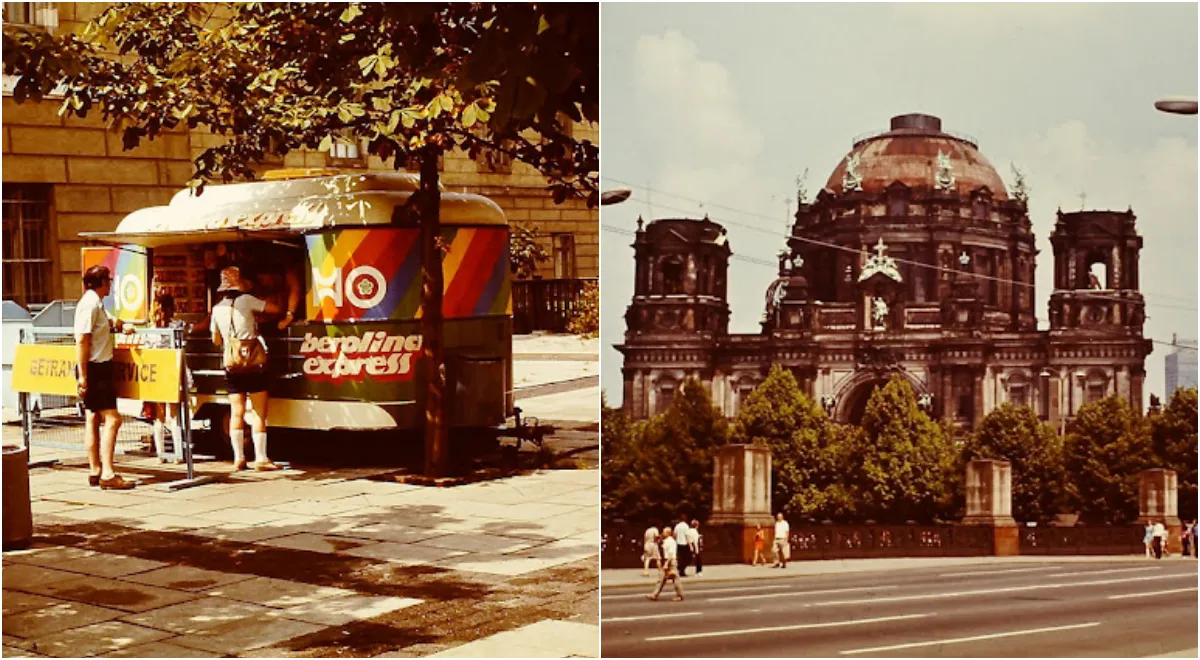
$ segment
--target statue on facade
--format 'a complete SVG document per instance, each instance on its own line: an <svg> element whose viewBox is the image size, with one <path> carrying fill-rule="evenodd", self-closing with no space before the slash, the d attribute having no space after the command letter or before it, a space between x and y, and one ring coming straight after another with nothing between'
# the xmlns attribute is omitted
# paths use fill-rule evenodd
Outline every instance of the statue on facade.
<svg viewBox="0 0 1200 660"><path fill-rule="evenodd" d="M933 403L933 395L929 393L923 393L918 398L918 405L924 412L929 413L932 411Z"/></svg>
<svg viewBox="0 0 1200 660"><path fill-rule="evenodd" d="M857 169L861 160L861 154L855 152L847 160L846 169L843 178L843 193L863 191L862 182L863 178Z"/></svg>
<svg viewBox="0 0 1200 660"><path fill-rule="evenodd" d="M889 312L889 308L885 300L881 298L874 298L872 305L872 318L875 330L885 330L887 326L887 317Z"/></svg>
<svg viewBox="0 0 1200 660"><path fill-rule="evenodd" d="M939 150L937 156L937 169L934 178L934 188L937 190L951 190L957 181L952 171L952 165L949 156Z"/></svg>
<svg viewBox="0 0 1200 660"><path fill-rule="evenodd" d="M858 278L858 282L863 282L880 273L896 282L903 281L896 262L892 257L886 255L887 247L880 236L874 249L875 254L869 257L863 267Z"/></svg>
<svg viewBox="0 0 1200 660"><path fill-rule="evenodd" d="M826 414L831 414L835 406L836 402L835 398L831 395L822 395L820 398L820 405Z"/></svg>

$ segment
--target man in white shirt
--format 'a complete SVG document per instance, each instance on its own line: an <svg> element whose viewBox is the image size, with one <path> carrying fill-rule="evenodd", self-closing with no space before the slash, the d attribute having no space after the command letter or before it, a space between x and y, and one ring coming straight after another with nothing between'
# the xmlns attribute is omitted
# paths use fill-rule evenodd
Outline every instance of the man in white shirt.
<svg viewBox="0 0 1200 660"><path fill-rule="evenodd" d="M688 531L690 528L686 514L683 514L674 529L674 540L678 549L679 571L681 577L686 577L686 571L691 562L691 553L688 541Z"/></svg>
<svg viewBox="0 0 1200 660"><path fill-rule="evenodd" d="M1162 521L1154 521L1153 526L1152 539L1154 554L1156 558L1161 559L1165 553L1167 538L1167 531Z"/></svg>
<svg viewBox="0 0 1200 660"><path fill-rule="evenodd" d="M790 556L790 544L789 540L790 528L782 513L778 513L775 525L773 543L776 563L773 567L786 568L786 563Z"/></svg>
<svg viewBox="0 0 1200 660"><path fill-rule="evenodd" d="M687 531L688 546L691 554L691 559L696 568L696 575L699 576L702 572L703 564L701 554L701 535L699 531L699 524L698 520L693 520L690 527Z"/></svg>
<svg viewBox="0 0 1200 660"><path fill-rule="evenodd" d="M670 528L663 528L662 533L662 550L663 562L657 587L653 593L646 597L651 600L657 600L668 580L673 583L676 595L674 601L683 601L683 593L680 581L680 576L677 570L678 562L677 555L678 545L673 537Z"/></svg>
<svg viewBox="0 0 1200 660"><path fill-rule="evenodd" d="M93 266L84 273L83 282L86 290L76 307L74 322L74 333L77 344L77 389L86 409L85 438L89 462L89 484L105 490L127 490L136 487L135 482L125 480L114 472L115 443L122 420L116 406L115 377L112 361L114 345L110 324L120 331L124 330L122 322L110 318L103 306L103 300L112 290L112 275L106 266ZM102 436L99 427L101 419L105 422Z"/></svg>
<svg viewBox="0 0 1200 660"><path fill-rule="evenodd" d="M660 571L662 568L662 560L658 545L658 539L660 535L660 530L653 526L644 531L644 550L643 554L644 568L643 576L649 576L649 566L652 560Z"/></svg>

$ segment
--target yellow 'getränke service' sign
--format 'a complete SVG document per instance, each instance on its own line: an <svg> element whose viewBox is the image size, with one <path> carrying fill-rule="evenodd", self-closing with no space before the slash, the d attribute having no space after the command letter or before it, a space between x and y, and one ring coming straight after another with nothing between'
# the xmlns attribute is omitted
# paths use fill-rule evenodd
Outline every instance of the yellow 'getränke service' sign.
<svg viewBox="0 0 1200 660"><path fill-rule="evenodd" d="M172 349L152 349L135 347L115 349L113 358L116 395L120 398L155 402L174 403L180 400L181 351ZM12 387L14 391L69 396L77 395L76 366L76 347L71 345L43 345L17 344L13 367Z"/></svg>

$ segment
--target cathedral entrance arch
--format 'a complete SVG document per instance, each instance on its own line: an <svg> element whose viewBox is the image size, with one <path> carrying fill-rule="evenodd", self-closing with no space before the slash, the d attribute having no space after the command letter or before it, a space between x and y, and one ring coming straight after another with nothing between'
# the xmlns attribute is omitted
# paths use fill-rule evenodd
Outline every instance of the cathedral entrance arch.
<svg viewBox="0 0 1200 660"><path fill-rule="evenodd" d="M900 375L909 383L918 397L928 393L927 388L912 374L902 369L896 369L887 371L864 369L860 369L842 383L835 394L836 402L832 415L835 421L846 424L860 425L867 405L876 388L883 388L893 375Z"/></svg>

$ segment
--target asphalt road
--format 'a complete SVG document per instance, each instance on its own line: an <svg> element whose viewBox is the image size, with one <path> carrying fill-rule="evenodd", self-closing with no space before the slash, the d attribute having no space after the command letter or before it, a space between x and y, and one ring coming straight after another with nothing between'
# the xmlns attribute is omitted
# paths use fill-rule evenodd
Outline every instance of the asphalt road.
<svg viewBox="0 0 1200 660"><path fill-rule="evenodd" d="M780 578L713 582L683 581L685 600L673 603L669 584L658 602L647 601L651 586L603 589L602 593L602 656L789 657L1144 657L1197 649L1197 562L1183 559L1138 562L1054 562L1048 557L1046 562L895 570L884 572L786 577L785 569L762 568L780 574Z"/></svg>

